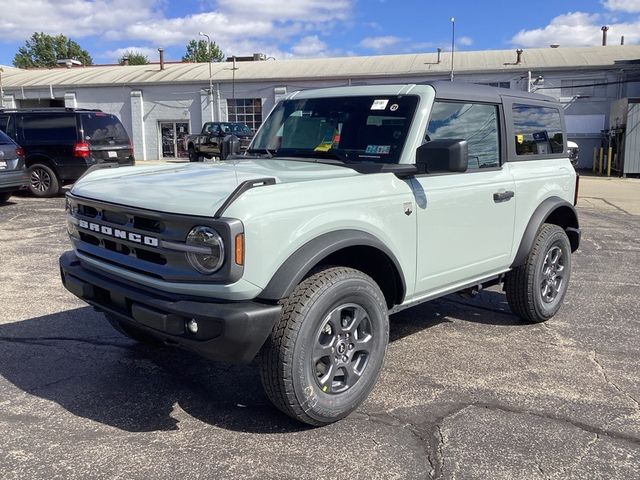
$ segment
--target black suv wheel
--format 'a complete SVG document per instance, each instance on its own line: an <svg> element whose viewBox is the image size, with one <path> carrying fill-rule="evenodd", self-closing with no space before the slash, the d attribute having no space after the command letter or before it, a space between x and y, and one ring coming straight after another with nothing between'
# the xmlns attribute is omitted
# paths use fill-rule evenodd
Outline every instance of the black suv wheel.
<svg viewBox="0 0 640 480"><path fill-rule="evenodd" d="M561 227L551 224L543 224L539 230L532 249L527 258L525 264L514 269L506 275L505 288L507 299L512 311L524 320L531 322L543 322L554 316L560 308L567 290L571 272L571 245L565 232Z"/></svg>
<svg viewBox="0 0 640 480"><path fill-rule="evenodd" d="M29 188L32 194L38 197L51 197L57 195L60 189L60 183L54 171L48 166L44 164L33 164L29 169L29 175L30 179Z"/></svg>
<svg viewBox="0 0 640 480"><path fill-rule="evenodd" d="M318 271L301 282L283 304L283 313L262 350L260 365L262 381L267 395L277 408L293 418L308 424L318 426L334 422L346 416L359 406L372 390L382 366L388 340L388 312L384 296L375 282L360 271L343 267L331 267Z"/></svg>

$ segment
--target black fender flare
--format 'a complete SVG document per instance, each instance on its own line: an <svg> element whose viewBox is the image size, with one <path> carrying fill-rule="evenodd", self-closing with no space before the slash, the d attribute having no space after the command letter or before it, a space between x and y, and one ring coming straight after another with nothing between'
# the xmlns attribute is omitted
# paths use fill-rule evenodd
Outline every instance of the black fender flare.
<svg viewBox="0 0 640 480"><path fill-rule="evenodd" d="M360 230L344 229L323 234L308 242L299 248L280 266L258 298L275 301L288 297L294 289L316 265L331 254L348 247L363 246L375 248L385 254L392 263L400 280L401 286L400 298L404 298L406 290L406 283L402 269L396 257L383 242L371 234Z"/></svg>
<svg viewBox="0 0 640 480"><path fill-rule="evenodd" d="M516 254L511 266L513 268L524 264L528 255L532 248L538 231L542 224L547 222L554 213L562 209L563 213L563 222L551 221L565 229L571 243L572 251L577 250L580 240L580 232L577 213L573 205L567 201L557 196L553 196L544 200L536 209L530 219L521 240Z"/></svg>

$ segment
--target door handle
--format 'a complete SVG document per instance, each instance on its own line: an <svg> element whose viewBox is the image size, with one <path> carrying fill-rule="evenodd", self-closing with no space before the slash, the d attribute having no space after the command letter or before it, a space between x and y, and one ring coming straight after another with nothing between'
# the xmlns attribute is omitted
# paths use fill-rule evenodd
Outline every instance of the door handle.
<svg viewBox="0 0 640 480"><path fill-rule="evenodd" d="M514 197L515 193L512 191L505 191L503 192L497 192L493 194L493 199L495 203L498 203L508 201L513 197Z"/></svg>

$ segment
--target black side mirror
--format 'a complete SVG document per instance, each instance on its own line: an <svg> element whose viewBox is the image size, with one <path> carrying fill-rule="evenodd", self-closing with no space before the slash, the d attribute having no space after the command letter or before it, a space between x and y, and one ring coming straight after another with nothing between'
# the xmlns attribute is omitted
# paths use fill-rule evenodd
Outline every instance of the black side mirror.
<svg viewBox="0 0 640 480"><path fill-rule="evenodd" d="M416 164L419 173L465 172L468 167L468 141L460 139L437 139L422 145L416 150Z"/></svg>
<svg viewBox="0 0 640 480"><path fill-rule="evenodd" d="M221 156L223 160L229 157L229 156L236 155L240 154L240 141L238 137L234 135L228 135L223 138L221 152Z"/></svg>

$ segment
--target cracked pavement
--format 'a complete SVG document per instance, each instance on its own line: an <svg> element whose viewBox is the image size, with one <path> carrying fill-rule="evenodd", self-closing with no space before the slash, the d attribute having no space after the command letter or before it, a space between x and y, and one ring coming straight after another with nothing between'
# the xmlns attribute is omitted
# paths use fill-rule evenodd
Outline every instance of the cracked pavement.
<svg viewBox="0 0 640 480"><path fill-rule="evenodd" d="M400 479L429 478L555 479L640 478L640 305L640 181L583 178L579 213L584 233L564 307L555 318L543 325L523 325L509 310L503 293L495 287L470 300L454 295L391 316L391 341L379 383L363 406L345 420L323 428L313 429L298 425L274 409L263 394L255 365L229 365L212 363L176 349L143 347L117 334L102 317L63 289L59 281L57 258L67 248L62 197L42 200L19 195L0 209L0 469L3 479L76 478L197 478L290 479L379 478Z"/></svg>

